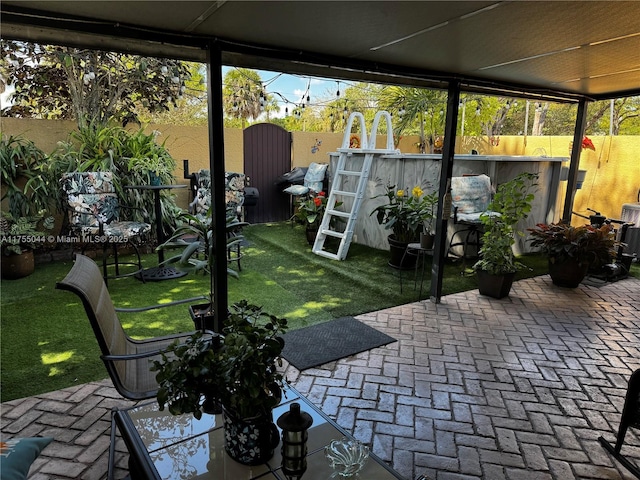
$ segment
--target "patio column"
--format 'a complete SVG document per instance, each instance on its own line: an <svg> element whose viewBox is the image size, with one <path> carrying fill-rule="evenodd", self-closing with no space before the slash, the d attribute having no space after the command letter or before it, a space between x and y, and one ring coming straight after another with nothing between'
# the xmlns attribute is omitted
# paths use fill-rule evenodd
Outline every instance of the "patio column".
<svg viewBox="0 0 640 480"><path fill-rule="evenodd" d="M222 331L228 310L228 286L226 254L226 224L224 138L222 91L222 63L221 50L214 40L209 40L207 51L207 98L209 133L209 160L211 177L212 220L213 238L214 266L211 272L211 282L215 318L214 325L207 325L206 328L218 333Z"/></svg>
<svg viewBox="0 0 640 480"><path fill-rule="evenodd" d="M578 106L570 161L567 186L563 211L562 222L570 224L575 193L576 191L578 171L582 146L582 142L586 125L587 102L584 98L579 101Z"/></svg>
<svg viewBox="0 0 640 480"><path fill-rule="evenodd" d="M443 150L440 173L439 196L437 211L436 229L431 281L430 300L435 303L440 303L442 291L442 282L444 269L447 234L447 227L450 214L450 204L445 207L444 200L449 191L453 168L453 160L455 149L457 124L460 96L460 81L450 81L448 91Z"/></svg>

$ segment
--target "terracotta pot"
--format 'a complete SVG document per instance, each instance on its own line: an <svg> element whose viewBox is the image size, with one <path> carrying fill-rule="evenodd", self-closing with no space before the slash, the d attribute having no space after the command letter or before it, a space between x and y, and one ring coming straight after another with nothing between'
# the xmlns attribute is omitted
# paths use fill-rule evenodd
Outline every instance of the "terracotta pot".
<svg viewBox="0 0 640 480"><path fill-rule="evenodd" d="M2 278L12 280L23 278L32 274L35 269L34 255L32 250L26 250L21 254L1 255L1 266Z"/></svg>
<svg viewBox="0 0 640 480"><path fill-rule="evenodd" d="M279 434L271 415L258 416L247 419L240 419L223 407L224 435L225 433L224 446L225 450L230 457L236 461L245 465L255 465L264 464L273 457L275 447L279 444Z"/></svg>
<svg viewBox="0 0 640 480"><path fill-rule="evenodd" d="M578 286L584 278L588 270L589 265L586 261L581 263L573 257L570 257L559 259L550 255L548 263L549 274L554 284L561 287L574 288Z"/></svg>
<svg viewBox="0 0 640 480"><path fill-rule="evenodd" d="M478 280L479 293L483 295L498 299L506 297L509 295L512 284L515 277L515 272L501 275L494 275L482 270L478 270L476 273Z"/></svg>

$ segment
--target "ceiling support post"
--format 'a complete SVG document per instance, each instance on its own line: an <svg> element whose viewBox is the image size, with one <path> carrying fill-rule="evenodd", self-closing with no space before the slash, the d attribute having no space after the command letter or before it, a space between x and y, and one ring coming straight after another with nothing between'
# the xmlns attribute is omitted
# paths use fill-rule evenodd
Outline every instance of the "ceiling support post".
<svg viewBox="0 0 640 480"><path fill-rule="evenodd" d="M448 91L443 150L440 173L439 192L439 200L437 208L437 217L431 280L430 300L435 303L440 303L445 260L445 250L447 238L447 229L449 217L451 212L450 195L450 190L456 139L457 123L461 89L459 81L450 81Z"/></svg>
<svg viewBox="0 0 640 480"><path fill-rule="evenodd" d="M221 50L214 40L210 40L208 44L207 53L207 97L209 136L209 166L211 174L211 183L213 246L214 263L211 273L211 284L213 296L214 324L206 327L218 333L222 331L228 310L228 286L227 271L225 179L223 107L222 80L222 59Z"/></svg>
<svg viewBox="0 0 640 480"><path fill-rule="evenodd" d="M565 197L562 221L564 223L570 224L571 220L573 205L577 184L578 171L582 146L586 124L587 102L584 98L579 101L578 106L570 160L566 194Z"/></svg>

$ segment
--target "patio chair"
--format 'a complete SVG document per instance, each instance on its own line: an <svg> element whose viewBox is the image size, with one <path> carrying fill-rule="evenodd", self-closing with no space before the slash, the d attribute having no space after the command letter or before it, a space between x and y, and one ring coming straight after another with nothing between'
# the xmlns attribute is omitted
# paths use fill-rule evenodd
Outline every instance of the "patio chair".
<svg viewBox="0 0 640 480"><path fill-rule="evenodd" d="M189 211L196 215L205 215L211 205L211 178L209 169L201 169L198 173L194 174L195 182L192 187L194 190L194 198L189 207ZM227 209L233 209L236 213L239 219L242 217L242 207L244 206L245 194L245 176L243 173L231 172L225 172L225 201Z"/></svg>
<svg viewBox="0 0 640 480"><path fill-rule="evenodd" d="M113 174L109 172L73 172L64 174L60 180L62 190L67 202L69 226L71 233L77 235L83 245L83 253L89 245L102 244L102 257L103 277L106 283L109 278L116 278L139 274L142 270L142 265L138 245L151 230L151 224L142 222L118 220L121 207L113 183ZM118 247L124 244L128 245L133 248L136 256L136 262L121 262L118 257ZM119 269L123 266L132 266L137 268L122 274ZM115 275L108 275L108 266L115 266ZM113 262L108 260L108 252L111 247L113 254Z"/></svg>
<svg viewBox="0 0 640 480"><path fill-rule="evenodd" d="M171 343L185 339L195 332L177 334L142 340L134 340L126 334L118 317L118 312L138 312L205 299L205 296L175 301L170 303L146 307L125 309L114 307L106 285L95 262L83 255L77 254L73 266L64 279L56 284L56 288L69 291L77 295L81 300L99 346L102 360L117 392L127 399L137 401L155 397L158 389L155 374L149 369L153 360L160 359L160 355ZM118 408L114 407L111 418L111 442L109 454L109 479L112 478L115 442L115 428L114 417Z"/></svg>
<svg viewBox="0 0 640 480"><path fill-rule="evenodd" d="M613 446L601 436L598 439L602 446L609 452L626 468L640 480L640 467L634 464L621 454L621 450L627 431L629 427L640 429L640 369L636 369L631 375L629 381L623 409L616 439L616 444Z"/></svg>
<svg viewBox="0 0 640 480"><path fill-rule="evenodd" d="M492 188L490 179L486 174L451 177L451 189L453 212L453 220L454 226L461 226L462 228L457 229L450 238L447 256L462 258L463 262L463 271L466 267L466 259L475 257L469 254L469 247L475 247L476 258L481 245L482 228L481 215L485 213L490 213L488 209L492 196ZM457 247L463 247L461 256L453 250Z"/></svg>

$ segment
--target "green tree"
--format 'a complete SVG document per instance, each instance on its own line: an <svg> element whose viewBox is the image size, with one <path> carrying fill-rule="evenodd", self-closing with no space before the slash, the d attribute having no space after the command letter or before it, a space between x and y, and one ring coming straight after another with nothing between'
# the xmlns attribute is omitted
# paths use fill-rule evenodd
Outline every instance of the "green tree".
<svg viewBox="0 0 640 480"><path fill-rule="evenodd" d="M390 86L382 89L378 98L378 102L380 109L389 111L394 117L395 133L398 137L402 134L419 135L420 139L419 146L422 152L426 152L426 145L431 142L435 136L444 134L444 127L446 111L447 92L440 90L410 87Z"/></svg>
<svg viewBox="0 0 640 480"><path fill-rule="evenodd" d="M189 78L185 80L185 88L182 96L177 99L175 108L174 109L151 112L147 109L140 107L138 115L139 119L145 124L152 123L191 126L200 126L208 124L208 119L206 69L204 64L192 62L187 62L189 74Z"/></svg>
<svg viewBox="0 0 640 480"><path fill-rule="evenodd" d="M256 120L262 112L264 105L268 102L259 73L254 70L243 68L235 68L227 72L224 77L223 84L223 107L225 115L229 118L234 119L240 119L241 128L244 129L249 119Z"/></svg>
<svg viewBox="0 0 640 480"><path fill-rule="evenodd" d="M152 112L169 109L184 92L188 71L185 63L175 60L143 57L111 52L3 40L0 64L0 75L5 85L13 85L15 89L10 98L12 105L2 111L5 116L69 119L75 119L79 127L106 125L113 119L123 124L133 121L139 122L135 111L141 106Z"/></svg>

